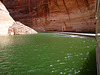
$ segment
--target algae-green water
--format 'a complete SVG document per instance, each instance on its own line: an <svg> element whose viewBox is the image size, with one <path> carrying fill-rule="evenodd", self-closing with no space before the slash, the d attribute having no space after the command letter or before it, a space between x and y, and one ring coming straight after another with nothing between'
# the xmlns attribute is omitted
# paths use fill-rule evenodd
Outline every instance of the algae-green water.
<svg viewBox="0 0 100 75"><path fill-rule="evenodd" d="M95 75L97 74L96 69L96 61L95 44L95 39L91 37L86 37L70 35L61 34L53 33L38 33L40 34L23 35L5 36L0 36L0 75Z"/></svg>

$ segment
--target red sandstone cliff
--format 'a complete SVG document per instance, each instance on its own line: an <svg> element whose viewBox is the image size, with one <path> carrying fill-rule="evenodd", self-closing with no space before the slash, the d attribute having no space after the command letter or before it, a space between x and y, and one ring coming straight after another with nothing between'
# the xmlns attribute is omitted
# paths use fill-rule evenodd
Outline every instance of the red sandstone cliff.
<svg viewBox="0 0 100 75"><path fill-rule="evenodd" d="M4 3L6 7L7 7L10 12L11 16L16 20L21 22L39 31L68 31L85 32L94 32L95 26L94 27L95 19L95 0L11 0L7 1L9 0L4 0Z"/></svg>

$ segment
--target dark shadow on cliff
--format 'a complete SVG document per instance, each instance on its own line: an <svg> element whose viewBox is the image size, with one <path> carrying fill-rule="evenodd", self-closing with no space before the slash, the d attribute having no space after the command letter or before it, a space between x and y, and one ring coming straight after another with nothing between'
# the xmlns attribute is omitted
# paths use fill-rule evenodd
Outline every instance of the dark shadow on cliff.
<svg viewBox="0 0 100 75"><path fill-rule="evenodd" d="M97 75L97 71L96 60L96 55L95 48L93 51L92 49L89 53L89 55L87 59L84 63L83 68L80 72L79 75Z"/></svg>

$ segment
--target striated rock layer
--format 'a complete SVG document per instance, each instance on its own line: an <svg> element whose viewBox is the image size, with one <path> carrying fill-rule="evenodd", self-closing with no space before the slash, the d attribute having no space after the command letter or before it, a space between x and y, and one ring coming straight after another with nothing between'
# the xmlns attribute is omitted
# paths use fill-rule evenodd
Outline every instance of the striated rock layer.
<svg viewBox="0 0 100 75"><path fill-rule="evenodd" d="M23 23L26 25L36 29L36 30L41 31L68 31L85 32L94 32L95 30L95 25L94 27L95 19L95 0L11 0L7 1L9 0L5 0L3 1L6 6L10 12L11 15L14 19Z"/></svg>

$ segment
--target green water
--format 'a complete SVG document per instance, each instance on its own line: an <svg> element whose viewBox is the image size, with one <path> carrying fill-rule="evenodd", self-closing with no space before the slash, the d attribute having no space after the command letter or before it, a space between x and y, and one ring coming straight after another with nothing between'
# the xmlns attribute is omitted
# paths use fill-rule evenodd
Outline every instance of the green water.
<svg viewBox="0 0 100 75"><path fill-rule="evenodd" d="M6 36L0 36L0 75L96 75L96 63L95 46L95 40L94 38L86 37L72 37L68 35L52 33L38 33L40 34L24 35Z"/></svg>

